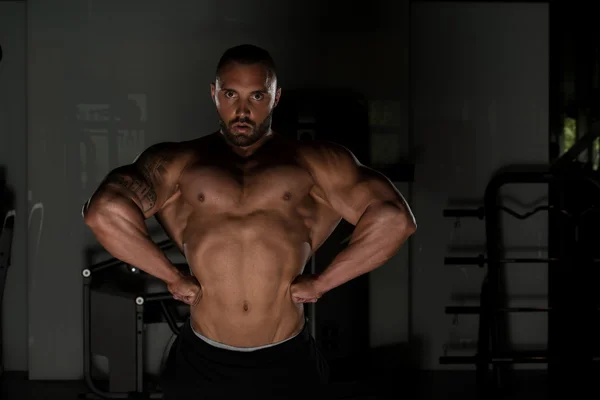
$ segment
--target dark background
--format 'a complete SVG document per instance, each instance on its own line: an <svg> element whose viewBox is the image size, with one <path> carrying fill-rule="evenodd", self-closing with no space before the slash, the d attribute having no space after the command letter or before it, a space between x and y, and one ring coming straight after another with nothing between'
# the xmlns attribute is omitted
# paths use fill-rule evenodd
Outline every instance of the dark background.
<svg viewBox="0 0 600 400"><path fill-rule="evenodd" d="M481 207L486 186L497 171L509 165L549 165L589 130L597 114L598 46L590 10L558 2L477 2L378 0L365 3L261 0L179 1L110 1L40 0L23 2L0 1L0 43L4 53L0 66L0 160L17 214L10 267L3 302L3 357L5 370L26 372L30 380L78 380L83 378L83 310L81 270L89 266L87 256L97 243L81 221L80 210L106 171L131 160L144 148L162 140L185 140L211 133L217 126L209 89L217 60L226 48L242 43L254 43L270 51L278 65L283 93L281 107L275 111L276 126L293 135L303 131L347 145L362 162L386 173L411 204L420 229L387 265L339 290L317 305L315 334L332 359L362 366L353 371L384 370L392 376L406 369L435 372L474 370L472 365L440 364L440 356L474 354L478 340L478 316L445 314L446 305L477 305L486 268L443 265L447 255L470 256L485 252L485 223L475 218L461 219L443 217L443 209ZM547 257L549 253L549 216L539 213L523 222L503 214L501 240L508 257ZM549 272L545 263L503 269L503 292L512 306L548 306ZM548 345L548 314L511 314L504 329L512 349L545 349ZM505 204L521 214L549 201L547 184L509 185L500 192ZM146 326L145 369L155 374L172 335L165 323ZM352 230L343 223L316 258L319 269L344 246L340 243ZM598 167L597 140L579 161L593 171ZM546 370L543 363L518 365L517 370ZM302 113L315 117L314 125L298 123ZM107 370L107 360L95 359L99 370ZM108 258L100 250L91 263Z"/></svg>

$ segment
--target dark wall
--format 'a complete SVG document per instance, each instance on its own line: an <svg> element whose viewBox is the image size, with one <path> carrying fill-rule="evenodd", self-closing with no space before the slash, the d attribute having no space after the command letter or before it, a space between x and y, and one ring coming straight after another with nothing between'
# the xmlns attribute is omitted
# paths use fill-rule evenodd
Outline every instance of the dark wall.
<svg viewBox="0 0 600 400"><path fill-rule="evenodd" d="M73 379L82 376L82 267L86 265L85 250L98 245L81 220L80 209L104 174L117 165L129 162L148 145L165 140L185 140L212 132L217 128L214 106L208 94L216 63L225 48L241 43L253 43L268 48L279 65L284 97L288 90L318 85L355 90L369 100L370 128L377 127L377 135L371 134L371 148L386 148L385 158L394 160L405 154L406 125L407 65L407 23L397 24L407 18L407 1L364 4L351 13L346 3L340 8L333 3L264 1L250 2L230 1L180 2L175 6L162 0L145 1L143 7L132 1L82 2L71 0L28 2L28 136L28 187L32 203L43 204L45 213L40 241L31 229L29 239L29 336L20 338L29 348L29 372L32 379ZM407 339L406 322L408 314L406 252L402 252L386 266L372 275L369 281L379 289L370 291L368 324L372 346ZM170 336L167 326L149 326L147 330L148 346L148 371L155 371ZM398 138L393 146L382 144L382 138ZM106 120L118 114L127 116L116 123ZM389 114L394 109L394 119L372 118ZM395 53L392 59L381 47ZM341 110L340 118L352 118ZM157 227L151 220L150 229Z"/></svg>

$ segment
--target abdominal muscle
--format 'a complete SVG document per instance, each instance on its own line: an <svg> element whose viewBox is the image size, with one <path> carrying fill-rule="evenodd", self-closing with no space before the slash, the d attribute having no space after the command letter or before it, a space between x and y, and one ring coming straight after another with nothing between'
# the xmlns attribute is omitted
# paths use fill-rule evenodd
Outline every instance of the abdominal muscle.
<svg viewBox="0 0 600 400"><path fill-rule="evenodd" d="M192 272L202 287L202 296L198 303L191 308L191 323L196 332L214 341L237 347L255 347L280 342L297 334L304 325L303 305L294 303L290 293L290 284L301 272L311 252L306 239L306 227L300 223L290 225L290 219L266 213L258 213L252 216L239 217L229 216L216 216L188 221L186 232L185 253Z"/></svg>

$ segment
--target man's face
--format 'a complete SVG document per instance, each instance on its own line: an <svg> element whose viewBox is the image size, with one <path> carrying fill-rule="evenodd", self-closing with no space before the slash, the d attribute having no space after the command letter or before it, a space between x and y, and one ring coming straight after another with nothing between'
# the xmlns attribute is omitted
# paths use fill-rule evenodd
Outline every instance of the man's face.
<svg viewBox="0 0 600 400"><path fill-rule="evenodd" d="M218 112L221 131L227 140L233 145L243 147L250 146L260 140L270 130L273 110L279 101L280 91L277 86L276 78L269 75L267 68L260 64L245 65L233 63L224 67L217 78L215 84L211 84L211 93Z"/></svg>

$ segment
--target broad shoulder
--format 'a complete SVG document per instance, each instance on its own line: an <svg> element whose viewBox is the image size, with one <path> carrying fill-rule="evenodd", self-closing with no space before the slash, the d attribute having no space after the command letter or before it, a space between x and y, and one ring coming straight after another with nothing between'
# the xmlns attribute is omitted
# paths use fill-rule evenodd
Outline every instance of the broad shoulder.
<svg viewBox="0 0 600 400"><path fill-rule="evenodd" d="M178 142L165 141L161 142L155 143L149 146L145 149L135 158L134 162L137 162L141 160L152 158L163 158L172 159L183 156L188 152L187 150L186 142Z"/></svg>
<svg viewBox="0 0 600 400"><path fill-rule="evenodd" d="M322 174L335 173L340 174L351 173L361 165L359 161L349 149L344 146L334 142L318 140L312 140L308 141L298 141L297 152L304 165L308 168L311 173L316 174Z"/></svg>
<svg viewBox="0 0 600 400"><path fill-rule="evenodd" d="M197 140L192 140L188 141L165 141L152 144L137 156L133 163L144 171L151 169L159 169L175 173L180 172L191 162L197 157L199 144Z"/></svg>
<svg viewBox="0 0 600 400"><path fill-rule="evenodd" d="M215 134L210 134L193 139L184 141L166 141L158 142L149 146L141 153L136 157L135 161L146 159L154 159L158 158L171 162L185 162L198 157L200 154L210 152L210 150L214 144L215 138Z"/></svg>

